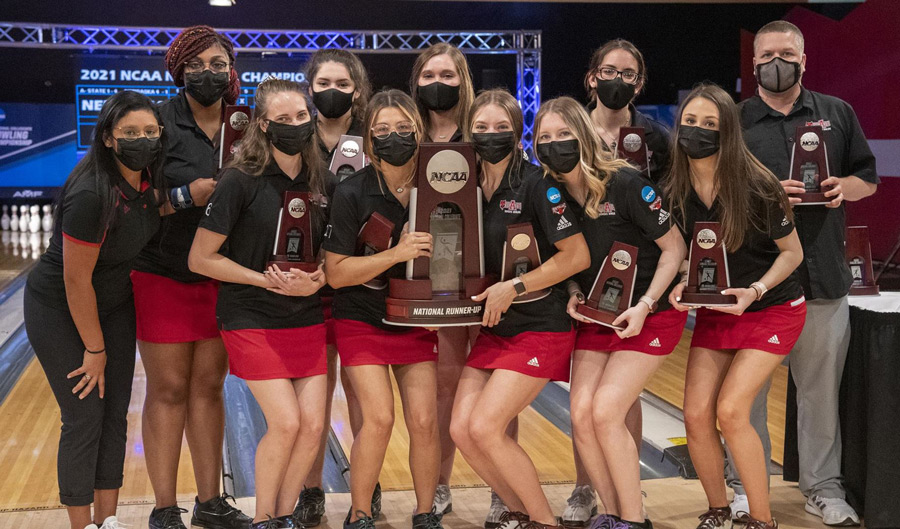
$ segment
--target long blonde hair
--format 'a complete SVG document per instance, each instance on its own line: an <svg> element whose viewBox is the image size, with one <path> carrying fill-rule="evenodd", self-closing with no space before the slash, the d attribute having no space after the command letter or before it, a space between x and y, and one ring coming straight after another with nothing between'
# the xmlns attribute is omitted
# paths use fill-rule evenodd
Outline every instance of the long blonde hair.
<svg viewBox="0 0 900 529"><path fill-rule="evenodd" d="M561 97L544 102L535 117L535 138L539 137L543 118L551 113L558 115L569 128L574 138L578 140L580 152L580 163L587 191L584 207L585 213L591 218L597 218L600 213L600 205L605 197L607 183L619 169L631 167L627 161L614 158L612 154L605 150L587 112L577 101L570 97ZM563 182L561 175L555 173L538 157L539 161L547 174L551 175L558 181Z"/></svg>
<svg viewBox="0 0 900 529"><path fill-rule="evenodd" d="M410 92L412 99L416 102L425 127L421 136L421 141L433 141L428 135L428 128L430 128L430 116L428 110L418 103L418 80L427 63L431 58L441 55L448 55L453 62L460 77L459 101L455 109L458 130L464 134L469 128L469 109L475 98L472 77L467 60L462 52L456 47L450 44L442 42L433 45L422 52L417 58L414 64L410 81Z"/></svg>
<svg viewBox="0 0 900 529"><path fill-rule="evenodd" d="M371 164L377 171L382 172L381 161L374 152L373 137L372 129L380 111L386 108L396 108L402 113L414 124L417 143L421 143L423 134L423 122L415 104L409 95L397 89L389 89L378 92L369 100L364 121L364 132L363 148ZM415 173L414 171L408 183L412 183ZM413 158L419 153L417 151Z"/></svg>

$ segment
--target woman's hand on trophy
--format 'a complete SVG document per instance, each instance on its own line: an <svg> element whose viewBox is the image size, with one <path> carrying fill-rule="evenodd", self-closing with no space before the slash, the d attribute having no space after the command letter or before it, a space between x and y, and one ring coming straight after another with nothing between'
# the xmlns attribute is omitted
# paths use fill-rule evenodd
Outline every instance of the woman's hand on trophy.
<svg viewBox="0 0 900 529"><path fill-rule="evenodd" d="M737 304L721 307L709 307L710 309L722 312L736 315L740 315L757 299L758 291L753 288L730 288L720 291L724 295L733 295L737 297Z"/></svg>
<svg viewBox="0 0 900 529"><path fill-rule="evenodd" d="M790 205L792 206L802 202L800 198L793 195L805 193L805 188L803 182L791 179L779 181L788 196Z"/></svg>
<svg viewBox="0 0 900 529"><path fill-rule="evenodd" d="M499 323L503 313L509 308L513 301L518 295L511 280L496 283L488 288L480 294L472 297L472 300L478 302L486 300L482 324L483 326L492 327Z"/></svg>
<svg viewBox="0 0 900 529"><path fill-rule="evenodd" d="M426 232L407 232L404 226L404 230L397 245L391 250L395 253L394 261L397 263L404 262L419 257L431 257L433 246L433 238L431 234Z"/></svg>
<svg viewBox="0 0 900 529"><path fill-rule="evenodd" d="M591 323L591 321L580 314L577 310L578 305L584 304L583 294L580 298L577 294L571 294L567 306L567 312L570 316L572 318L577 321L587 323Z"/></svg>
<svg viewBox="0 0 900 529"><path fill-rule="evenodd" d="M268 290L282 295L303 297L312 295L325 285L326 281L325 274L321 266L314 272L308 273L296 268L291 268L289 273L282 272L277 266L271 265L267 271L266 277L270 283Z"/></svg>
<svg viewBox="0 0 900 529"><path fill-rule="evenodd" d="M625 328L621 330L615 329L616 334L622 339L633 337L640 334L646 318L649 313L649 307L644 303L640 302L631 307L617 317L611 324L615 326L621 326L624 322Z"/></svg>
<svg viewBox="0 0 900 529"><path fill-rule="evenodd" d="M673 308L677 310L682 312L690 310L691 307L684 305L680 303L683 291L686 286L686 282L679 282L672 290L669 295L668 299Z"/></svg>

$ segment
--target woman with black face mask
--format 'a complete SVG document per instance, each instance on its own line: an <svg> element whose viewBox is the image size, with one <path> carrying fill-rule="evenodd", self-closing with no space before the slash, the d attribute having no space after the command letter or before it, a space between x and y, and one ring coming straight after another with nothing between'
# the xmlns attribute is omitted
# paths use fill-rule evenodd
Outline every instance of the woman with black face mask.
<svg viewBox="0 0 900 529"><path fill-rule="evenodd" d="M242 146L221 176L198 229L188 258L191 270L220 281L217 315L232 374L245 380L266 417L267 431L258 445L255 470L256 510L251 528L293 527L293 509L317 453L324 422L327 371L324 322L318 292L326 280L321 266L310 274L298 268L281 270L275 265L266 266L273 254L272 241L278 237L285 192L311 193L309 202L297 197L300 216L309 215L314 253L320 244L326 225L323 196L327 171L319 157L307 93L299 83L271 78L257 87L255 113L242 141Z"/></svg>
<svg viewBox="0 0 900 529"><path fill-rule="evenodd" d="M362 411L362 427L355 437L351 455L351 506L344 524L344 529L369 529L373 528L372 498L393 428L394 395L389 370L397 381L410 441L410 468L415 489L416 503L412 523L414 529L441 529L440 518L432 509L440 459L440 447L436 417L437 377L437 334L426 329L398 327L382 323L386 313L387 279L404 277L405 262L418 257L430 257L432 250L432 236L425 232L407 232L410 194L415 174L419 137L424 127L411 97L397 90L388 90L376 94L369 102L365 120L364 150L372 164L338 184L330 208L330 226L324 243L326 268L330 285L335 288L333 307L337 347L342 365L357 395ZM367 223L392 224L389 248L375 253L357 244L358 236Z"/></svg>
<svg viewBox="0 0 900 529"><path fill-rule="evenodd" d="M690 453L708 500L709 510L700 516L699 529L723 528L732 519L722 471L724 461L717 420L746 490L750 513L734 513L736 519L745 517L748 529L775 529L779 526L770 512L766 463L760 438L750 423L750 413L754 398L800 337L807 309L795 270L804 258L788 199L777 178L749 152L744 143L738 108L728 94L716 85L702 84L693 90L679 108L672 168L663 191L673 218L681 229L688 245L692 244L695 222L718 222L727 260L727 275L731 285L720 293L735 296L736 304L698 309L691 344L685 380L684 416ZM683 281L673 289L668 299L678 311L690 308L679 303L689 274L699 274L685 263Z"/></svg>
<svg viewBox="0 0 900 529"><path fill-rule="evenodd" d="M584 79L584 85L590 100L587 107L594 127L601 139L604 148L616 155L622 127L638 127L644 129L646 145L649 156L649 178L657 184L665 174L669 164L670 134L664 125L640 112L635 107L633 102L647 85L647 71L643 55L631 42L621 39L616 39L606 43L594 52L591 58L588 71Z"/></svg>
<svg viewBox="0 0 900 529"><path fill-rule="evenodd" d="M504 90L491 90L478 95L470 114L472 140L479 155L481 171L480 185L484 195L482 212L485 272L501 278L509 225L530 223L534 236L516 234L514 245L537 248L540 265L500 281L472 299L485 302L483 323L460 378L452 414L451 433L462 454L480 477L486 481L509 509L497 522L515 521L524 528L543 529L559 525L538 480L533 462L507 430L510 424L550 380L568 381L570 369L570 357L575 337L571 321L565 313L566 298L564 280L589 266L590 256L580 228L555 183L544 177L543 169L524 161L520 142L523 131L523 116L516 100ZM519 297L534 292L532 298Z"/></svg>
<svg viewBox="0 0 900 529"><path fill-rule="evenodd" d="M198 495L191 521L211 529L225 528L248 523L249 519L220 495L224 425L223 383L228 369L226 351L219 336L215 318L217 282L188 270L187 258L195 232L213 188L218 167L223 105L235 103L240 90L231 41L207 26L192 26L180 32L165 55L167 68L177 86L185 87L178 95L160 106L160 113L170 139L162 170L169 198L176 211L163 222L161 228L139 256L132 277L135 294L138 344L148 379L142 419L145 456L156 503L149 522L151 528L178 529L184 527L176 500L178 470L183 437L187 437Z"/></svg>
<svg viewBox="0 0 900 529"><path fill-rule="evenodd" d="M166 137L156 108L146 96L125 90L107 99L98 120L91 147L69 176L56 202L54 229L50 245L28 277L24 301L26 332L59 404L63 426L60 438L58 476L61 503L67 507L71 529L121 528L116 519L118 490L122 485L126 443L127 418L135 365L135 313L129 273L137 255L158 227L164 185L161 169Z"/></svg>

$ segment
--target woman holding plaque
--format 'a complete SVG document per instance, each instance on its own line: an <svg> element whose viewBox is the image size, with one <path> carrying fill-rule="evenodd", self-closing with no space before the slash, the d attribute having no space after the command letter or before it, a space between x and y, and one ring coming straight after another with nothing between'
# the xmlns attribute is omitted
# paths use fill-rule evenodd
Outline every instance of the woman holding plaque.
<svg viewBox="0 0 900 529"><path fill-rule="evenodd" d="M417 104L424 123L425 133L423 141L440 142L461 142L466 131L469 111L475 96L470 69L463 53L453 45L446 43L438 43L428 48L418 56L413 68L410 83L410 92ZM478 326L463 327L443 327L437 330L439 351L438 368L438 417L441 440L441 471L434 503L437 512L444 514L452 511L452 500L449 484L452 472L456 449L450 434L451 413L457 387L468 353L478 334ZM494 494L491 507L485 523L486 527L497 527L500 514L506 509Z"/></svg>
<svg viewBox="0 0 900 529"><path fill-rule="evenodd" d="M436 334L421 328L405 328L385 324L387 290L384 278L403 277L406 262L417 257L430 257L433 245L430 233L406 231L411 188L414 180L419 138L424 128L413 99L396 89L376 93L369 102L364 123L364 150L371 161L370 165L338 184L331 205L330 226L324 246L329 284L336 289L333 304L336 340L341 362L360 403L363 421L351 450L351 508L344 522L344 529L371 529L374 525L371 502L393 428L394 398L390 375L391 370L397 381L410 441L410 463L417 503L412 520L413 529L441 529L440 517L432 509L440 461L440 447L436 418ZM368 251L358 241L363 230L377 224L382 227L384 241L377 246L387 249ZM373 280L378 280L382 288L372 288Z"/></svg>
<svg viewBox="0 0 900 529"><path fill-rule="evenodd" d="M679 342L687 315L672 309L664 297L672 287L686 252L679 230L671 224L655 186L644 174L604 150L587 113L574 99L563 97L543 103L536 117L537 153L554 178L561 182L569 212L581 225L591 253L591 266L570 282L568 312L579 324L575 346L570 396L574 440L585 468L607 511L599 519L611 518L632 528L647 527L642 510L639 455L625 421L645 384ZM587 294L607 298L607 284L615 293L608 325L600 325L575 310ZM609 262L627 271L624 282L606 277ZM633 246L638 254L623 248L611 253L617 243Z"/></svg>
<svg viewBox="0 0 900 529"><path fill-rule="evenodd" d="M709 502L709 510L700 516L702 529L722 527L732 519L723 478L723 453L716 420L730 449L749 500L749 529L774 529L778 526L770 511L766 465L760 438L749 421L751 407L757 393L798 339L804 323L806 308L802 290L794 271L804 257L787 197L776 177L747 150L743 140L739 112L730 95L714 84L701 84L690 93L679 108L672 167L664 191L672 216L692 245L691 254L710 253L697 264L687 266L686 280L675 287L668 299L677 310L687 310L685 285L705 281L710 264L725 259L728 274L715 273L711 277L726 275L729 281L712 281L731 301L718 300L718 306L698 308L686 373L684 412L690 454ZM713 228L701 230L694 241L695 222L714 222Z"/></svg>
<svg viewBox="0 0 900 529"><path fill-rule="evenodd" d="M188 270L187 258L196 229L215 184L214 177L219 169L219 153L224 105L236 103L240 90L231 40L207 26L195 26L184 29L173 41L165 56L166 66L176 85L185 88L159 108L170 141L162 168L174 214L165 218L160 229L140 254L132 276L136 308L138 345L147 377L146 397L141 420L147 472L155 494L155 507L150 516L150 527L182 528L181 510L176 503L177 477L183 437L187 438L197 486L197 496L192 521L210 528L230 527L250 520L226 501L220 490L225 416L223 386L228 367L227 354L218 333L215 316L218 282Z"/></svg>
<svg viewBox="0 0 900 529"><path fill-rule="evenodd" d="M363 136L362 122L368 100L371 95L371 87L367 72L358 57L349 51L338 49L323 49L314 53L306 64L305 73L310 86L309 90L316 110L316 131L317 141L324 163L331 165L342 135ZM296 518L306 527L318 526L325 511L325 495L322 485L322 474L331 420L332 398L337 381L337 355L331 311L332 291L327 285L320 292L325 316L328 363L328 383L325 419L322 442L319 448L317 458L300 495L295 514ZM342 373L342 384L349 410L350 428L354 435L359 431L361 420L358 402L346 376ZM335 179L326 183L326 193L331 195L335 183L347 174L338 174ZM380 487L373 498L373 509L380 510Z"/></svg>
<svg viewBox="0 0 900 529"><path fill-rule="evenodd" d="M471 137L480 159L481 187L484 195L483 224L485 272L504 279L473 298L485 302L483 325L463 370L454 404L451 427L452 437L470 465L493 489L510 509L499 523L514 519L535 529L560 525L542 491L533 462L506 430L508 426L550 380L568 380L575 335L570 318L565 313L566 296L563 281L590 266L590 255L578 224L555 184L544 176L544 170L524 161L520 142L523 131L523 116L516 100L504 90L490 90L479 95L470 113ZM524 270L515 265L524 257L527 262ZM508 262L513 251L522 252L514 261Z"/></svg>
<svg viewBox="0 0 900 529"><path fill-rule="evenodd" d="M298 496L316 456L324 424L327 368L324 321L318 291L326 282L321 267L308 272L298 267L282 270L268 263L272 257L272 241L283 236L281 228L287 214L298 220L307 215L308 230L300 222L299 231L312 237L312 262L327 222L320 202L313 202L323 194L326 171L318 153L307 93L298 83L270 78L257 87L255 112L237 154L220 178L195 236L189 257L190 270L221 281L217 311L222 337L227 350L231 374L244 379L264 413L268 429L258 445L255 464L256 512L251 528L293 527L293 512ZM296 194L287 208L281 209L286 193Z"/></svg>

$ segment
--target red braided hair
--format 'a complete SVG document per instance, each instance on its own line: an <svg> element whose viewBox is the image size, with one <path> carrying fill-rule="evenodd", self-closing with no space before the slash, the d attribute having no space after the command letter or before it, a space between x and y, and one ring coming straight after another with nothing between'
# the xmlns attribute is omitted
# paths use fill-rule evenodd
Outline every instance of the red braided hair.
<svg viewBox="0 0 900 529"><path fill-rule="evenodd" d="M185 63L189 61L213 45L218 45L227 53L231 66L229 84L228 88L223 96L224 101L228 104L234 104L240 94L240 82L236 71L233 66L235 59L234 48L230 39L218 33L211 27L203 25L199 25L186 28L174 39L165 56L166 67L174 80L176 87L184 87L184 73Z"/></svg>

